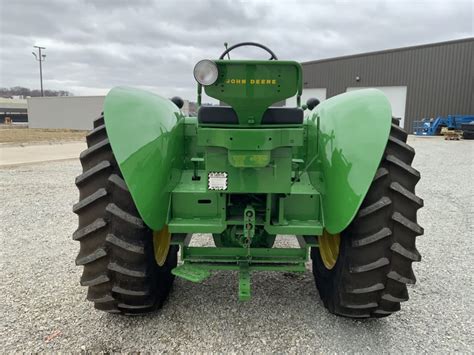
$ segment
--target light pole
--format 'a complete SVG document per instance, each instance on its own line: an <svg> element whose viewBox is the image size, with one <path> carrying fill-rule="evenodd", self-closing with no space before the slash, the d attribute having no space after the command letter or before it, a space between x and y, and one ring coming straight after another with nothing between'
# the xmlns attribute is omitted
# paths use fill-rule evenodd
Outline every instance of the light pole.
<svg viewBox="0 0 474 355"><path fill-rule="evenodd" d="M39 61L40 75L41 97L42 96L44 96L43 88L42 69L42 63L45 59L46 55L44 54L42 54L42 49L46 49L45 47L35 46L33 47L38 49L38 55L34 52L32 52L32 53L37 61Z"/></svg>

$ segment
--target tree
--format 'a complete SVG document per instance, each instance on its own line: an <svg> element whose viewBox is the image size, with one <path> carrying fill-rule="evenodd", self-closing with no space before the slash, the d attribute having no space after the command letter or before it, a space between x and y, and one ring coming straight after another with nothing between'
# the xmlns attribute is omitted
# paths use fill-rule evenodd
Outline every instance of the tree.
<svg viewBox="0 0 474 355"><path fill-rule="evenodd" d="M0 97L22 96L25 97L40 97L41 95L40 90L31 90L31 89L19 86L14 87L6 88L0 88ZM44 90L44 96L73 96L73 93L63 90Z"/></svg>

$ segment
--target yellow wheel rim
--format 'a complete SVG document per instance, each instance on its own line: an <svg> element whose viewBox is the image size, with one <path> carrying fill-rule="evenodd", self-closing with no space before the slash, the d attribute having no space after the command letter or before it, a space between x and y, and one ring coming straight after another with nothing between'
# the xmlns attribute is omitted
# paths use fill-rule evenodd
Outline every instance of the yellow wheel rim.
<svg viewBox="0 0 474 355"><path fill-rule="evenodd" d="M323 263L327 269L331 269L335 266L339 254L340 242L340 234L330 234L325 229L322 236L318 236L319 245L319 249L321 257Z"/></svg>
<svg viewBox="0 0 474 355"><path fill-rule="evenodd" d="M166 224L161 231L154 231L153 236L154 254L156 262L159 266L163 266L166 260L170 247L171 235L168 230L168 226Z"/></svg>

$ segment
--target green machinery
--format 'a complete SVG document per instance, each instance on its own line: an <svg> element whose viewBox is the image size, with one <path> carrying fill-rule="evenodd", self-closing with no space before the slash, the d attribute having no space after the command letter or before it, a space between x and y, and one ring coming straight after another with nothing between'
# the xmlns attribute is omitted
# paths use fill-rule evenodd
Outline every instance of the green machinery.
<svg viewBox="0 0 474 355"><path fill-rule="evenodd" d="M379 90L369 89L338 95L323 102L313 99L302 105L302 68L298 62L278 60L273 52L260 44L249 42L230 47L216 60L202 60L196 66L198 117L185 117L181 111L182 100L175 98L171 100L145 91L123 87L113 88L105 98L104 111L87 138L90 147L80 155L84 171L76 180L81 199L73 208L79 216L79 227L73 237L82 243L76 263L85 267L81 283L89 287L88 297L98 309L120 313L142 313L161 306L168 294L174 275L195 282L203 281L215 270L237 270L239 274L239 300L249 300L251 293L251 273L255 271L305 272L311 254L316 284L326 307L333 313L353 317L376 317L388 315L399 309L399 303L408 298L405 285L415 282L410 263L421 259L414 245L415 237L423 232L416 222L416 211L423 203L413 192L420 173L411 167L414 151L406 143L406 134L392 117L390 103ZM229 51L244 45L258 46L270 52L271 60L230 60ZM215 247L190 246L195 233L212 234ZM296 238L298 247L276 248L274 244L277 234L283 238ZM202 91L220 101L222 106L201 106ZM275 107L271 105L296 96L297 107ZM177 263L176 251L180 250L181 262Z"/></svg>

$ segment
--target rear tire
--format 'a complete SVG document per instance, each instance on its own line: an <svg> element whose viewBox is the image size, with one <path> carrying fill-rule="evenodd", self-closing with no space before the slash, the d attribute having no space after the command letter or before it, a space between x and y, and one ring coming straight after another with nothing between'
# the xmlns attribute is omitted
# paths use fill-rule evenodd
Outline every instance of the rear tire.
<svg viewBox="0 0 474 355"><path fill-rule="evenodd" d="M149 312L161 307L170 292L174 278L170 271L177 265L177 246L171 246L165 264L161 267L155 263L152 230L145 225L138 212L121 174L109 143L103 116L94 121L94 128L87 136L88 149L81 153L80 159L84 172L76 178L76 184L79 189L80 200L72 209L79 217L79 226L72 238L80 242L80 250L75 263L84 266L80 284L88 287L87 300L94 302L96 309L112 313L140 314Z"/></svg>
<svg viewBox="0 0 474 355"><path fill-rule="evenodd" d="M415 246L415 237L423 234L423 230L417 223L417 210L423 206L423 200L415 195L415 186L420 178L420 173L411 167L415 152L411 147L406 144L407 133L398 126L398 121L393 118L389 139L382 160L367 194L355 218L347 228L342 232L338 258L333 268L329 269L324 265L318 248L312 248L313 272L320 296L326 308L333 314L354 318L384 317L400 310L400 303L409 299L406 284L414 284L416 280L412 268L412 262L422 260Z"/></svg>

